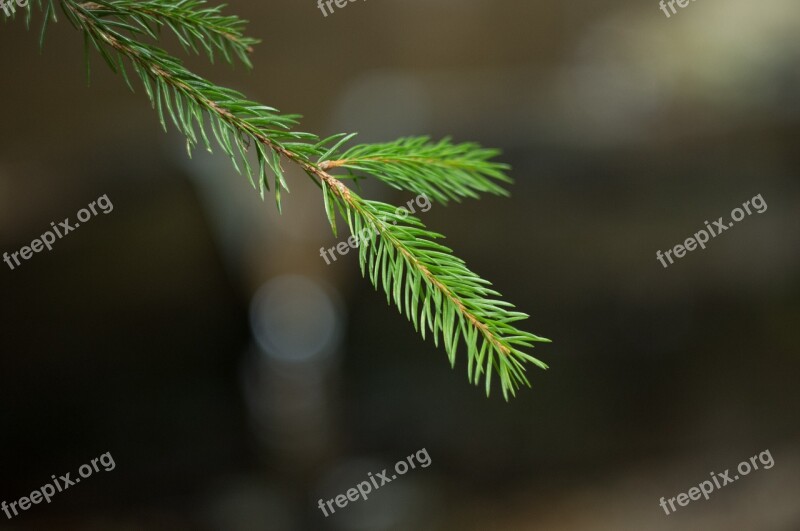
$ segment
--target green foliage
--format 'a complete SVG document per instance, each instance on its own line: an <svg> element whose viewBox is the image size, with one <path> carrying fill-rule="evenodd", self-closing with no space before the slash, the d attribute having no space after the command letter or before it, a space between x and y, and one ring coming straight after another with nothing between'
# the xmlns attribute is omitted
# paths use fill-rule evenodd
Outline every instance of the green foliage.
<svg viewBox="0 0 800 531"><path fill-rule="evenodd" d="M473 143L454 144L447 138L433 144L428 137L400 139L389 143L357 145L341 153L334 154L320 161L321 168L346 168L350 177L361 177L372 176L398 189L425 195L444 204L449 200L458 200L463 197L478 198L480 192L502 195L508 195L507 191L495 182L509 183L510 179L503 173L508 169L507 165L490 160L500 153L493 149L484 149Z"/></svg>
<svg viewBox="0 0 800 531"><path fill-rule="evenodd" d="M161 28L166 26L172 31L184 48L199 54L202 48L206 53L213 64L215 50L223 55L227 62L232 62L232 57L236 56L245 66L252 67L248 54L259 40L244 36L243 32L246 22L235 16L225 16L220 14L223 6L205 7L204 0L116 0L112 1L96 0L92 3L90 11L94 16L104 19L105 27L115 23L118 28L145 34L157 40ZM139 27L131 27L131 23Z"/></svg>
<svg viewBox="0 0 800 531"><path fill-rule="evenodd" d="M112 25L108 17L109 9L116 2L105 2L99 14L85 4L63 2L63 6L68 19L84 34L88 46L93 46L113 71L120 73L133 91L124 58L140 80L165 130L168 118L185 137L189 156L198 143L211 152L210 137L227 154L236 170L247 175L254 187L258 186L262 196L271 189L268 178L272 175L276 205L281 209L281 189L289 191L279 159L287 145L303 157L318 155L323 152L316 136L291 130L298 122L299 116L282 114L274 108L247 100L243 94L217 85L191 72L177 59L158 47L140 42L129 37L125 32L136 35L147 32L137 17L135 22L125 15L126 11L116 12ZM231 27L219 30L232 35L241 25L233 16L214 20L229 21ZM247 154L251 145L255 148L257 167L252 167ZM216 41L223 50L230 45Z"/></svg>
<svg viewBox="0 0 800 531"><path fill-rule="evenodd" d="M443 203L483 194L508 195L499 183L509 183L506 165L492 160L499 152L470 143L454 144L448 138L434 143L426 137L400 139L394 142L344 147L355 135L342 133L322 140L313 134L295 131L300 118L247 99L243 94L217 85L189 71L179 60L155 45L141 42L141 38L159 39L160 29L168 27L187 51L206 53L213 62L215 52L231 63L235 57L250 67L248 54L256 40L243 36L244 20L221 14L221 7L208 8L203 0L106 0L85 2L58 0L67 19L83 34L88 57L89 48L94 48L113 71L119 73L133 90L128 68L138 77L165 130L168 118L185 137L189 154L199 144L211 151L211 138L262 194L271 190L280 211L282 190L288 191L282 161L298 164L321 189L325 210L335 235L337 209L353 234L370 233L368 243L359 247L360 267L376 288L380 288L424 337L430 332L437 347L440 339L453 366L459 344L465 344L468 379L477 386L483 378L488 396L493 372L497 374L506 400L522 385L530 385L525 373L527 362L546 369L544 363L520 350L548 340L518 329L513 324L528 317L500 299L489 283L470 271L448 248L434 241L443 237L426 229L419 219L404 215L389 204L361 199L339 179L373 177L397 189L410 191ZM46 14L42 37L48 21L55 20L54 0L37 1ZM254 150L256 165L247 155ZM332 171L346 172L337 178Z"/></svg>
<svg viewBox="0 0 800 531"><path fill-rule="evenodd" d="M420 220L388 204L360 199L354 196L347 213L352 234L368 234L370 238L359 246L359 258L362 274L368 275L375 288L383 288L389 303L393 302L424 337L429 330L438 347L440 335L451 364L455 365L457 348L462 338L466 347L468 378L477 385L484 374L486 394L490 392L492 371L499 375L504 396L513 395L521 385L531 386L525 374L525 363L530 362L547 369L545 364L519 349L548 340L517 329L512 323L528 318L526 314L512 310L513 305L493 298L501 295L489 287L490 283L469 270L463 261L452 254L452 250L436 242L442 235L429 231Z"/></svg>

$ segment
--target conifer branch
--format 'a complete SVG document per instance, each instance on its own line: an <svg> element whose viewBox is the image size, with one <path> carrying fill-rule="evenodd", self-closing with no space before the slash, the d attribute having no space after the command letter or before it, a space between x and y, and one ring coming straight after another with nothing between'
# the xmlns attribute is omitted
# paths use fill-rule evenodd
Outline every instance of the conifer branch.
<svg viewBox="0 0 800 531"><path fill-rule="evenodd" d="M214 49L223 54L227 62L232 62L232 56L237 56L247 67L253 67L247 54L252 53L254 45L258 43L258 39L246 37L243 33L246 22L234 16L221 15L222 6L204 7L205 2L201 0L94 0L79 4L99 18L106 18L105 23L109 24L111 17L120 20L129 20L139 26L137 33L143 33L154 39L159 40L159 30L165 26L169 28L186 51L190 50L199 55L201 48L205 50L211 62L214 62Z"/></svg>
<svg viewBox="0 0 800 531"><path fill-rule="evenodd" d="M347 220L352 234L370 234L370 238L359 246L359 260L363 276L369 272L371 282L385 291L388 303L394 302L400 313L404 312L424 338L429 329L437 346L440 334L451 364L455 364L457 348L462 338L467 347L468 378L477 385L484 373L486 393L490 392L492 370L500 376L502 390L506 399L522 385L531 386L525 374L524 362L530 362L546 370L543 362L521 351L518 347L533 347L533 342L549 342L549 340L519 330L511 323L528 318L527 314L511 311L512 304L490 298L501 295L489 288L490 284L469 270L463 261L453 255L452 250L433 241L444 236L427 230L419 219L402 213L392 206L384 203L363 200L351 192L346 198L341 197L346 203Z"/></svg>
<svg viewBox="0 0 800 531"><path fill-rule="evenodd" d="M134 38L144 36L158 40L158 29L167 26L178 38L185 50L196 52L203 48L213 62L215 50L231 63L234 56L249 66L248 54L256 40L243 36L244 22L234 16L222 16L219 8L206 8L203 0L98 0L86 2L58 0L67 18L84 36L86 48L94 47L112 70L121 74L133 91L126 63L139 79L165 130L166 115L185 137L189 156L199 143L211 152L211 135L239 173L245 173L263 197L270 189L269 176L278 209L282 210L281 190L288 191L282 161L294 162L321 188L324 207L335 235L337 210L354 235L369 234L366 242L358 247L361 271L409 319L424 338L429 331L438 347L440 335L452 366L460 343L465 343L468 379L476 385L483 381L488 396L493 372L497 373L506 400L522 385L531 386L525 373L528 362L545 369L546 364L520 350L549 340L518 329L512 324L528 317L500 299L489 283L470 271L448 248L434 241L444 236L428 230L418 218L404 214L388 204L363 199L345 185L341 179L373 177L397 189L411 191L443 203L484 193L508 195L500 183L509 183L506 165L492 160L499 152L470 143L456 144L447 139L432 143L427 137L407 138L387 143L343 147L356 135L343 133L321 140L315 135L295 130L301 118L249 100L243 94L217 85L197 75L164 50ZM45 23L55 19L54 0L44 0ZM253 167L247 153L254 151L258 169Z"/></svg>
<svg viewBox="0 0 800 531"><path fill-rule="evenodd" d="M391 143L357 145L340 154L332 155L337 158L319 161L322 169L343 168L347 170L350 177L361 177L372 176L397 189L425 195L444 204L449 200L458 200L463 197L478 198L480 192L506 196L508 192L496 182L509 183L510 179L503 172L509 169L507 165L490 160L500 153L492 149L484 149L473 143L454 144L447 138L433 144L428 137L400 139Z"/></svg>

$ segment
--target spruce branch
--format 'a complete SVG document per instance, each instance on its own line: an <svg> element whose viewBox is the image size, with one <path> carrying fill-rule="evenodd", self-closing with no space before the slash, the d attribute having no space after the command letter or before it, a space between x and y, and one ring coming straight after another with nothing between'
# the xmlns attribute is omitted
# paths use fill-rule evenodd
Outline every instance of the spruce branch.
<svg viewBox="0 0 800 531"><path fill-rule="evenodd" d="M406 138L392 142L345 147L355 135L342 133L324 139L298 130L299 117L247 99L243 94L217 85L189 71L179 60L155 45L143 43L137 37L158 38L161 27L169 27L187 51L205 50L212 62L215 50L231 63L236 56L249 67L248 53L257 41L243 36L244 22L234 16L223 16L218 8L206 8L203 0L99 0L86 2L58 0L67 19L83 34L86 50L94 47L112 70L121 74L133 91L126 63L139 79L165 131L167 116L185 137L189 156L199 143L211 152L211 136L239 173L245 173L262 195L272 189L279 212L282 208L281 191L288 190L282 162L297 164L321 189L324 207L332 230L337 233L336 214L346 221L352 235L368 234L366 242L358 247L361 272L410 320L424 339L429 332L438 347L440 336L451 365L455 365L458 345L465 343L468 380L477 386L483 379L488 396L493 372L497 374L505 400L529 381L525 373L528 362L544 369L548 366L521 350L549 340L518 329L514 323L529 317L505 301L446 247L434 241L444 236L428 230L420 220L384 203L363 199L343 183L343 179L373 177L394 188L423 194L439 202L479 197L480 193L508 195L501 184L510 183L507 165L492 160L500 153L473 143L456 144L447 139L433 143L428 137ZM55 19L54 0L44 0L45 23ZM250 163L249 153L254 151L257 169Z"/></svg>
<svg viewBox="0 0 800 531"><path fill-rule="evenodd" d="M203 48L213 64L215 51L220 52L228 63L232 62L232 57L236 56L248 67L252 67L248 54L253 52L253 47L260 40L247 37L243 33L246 22L238 17L221 15L221 10L225 6L205 7L205 0L93 0L79 5L92 13L96 17L105 19L104 24L108 27L116 26L138 34L145 34L154 39L159 40L159 31L166 25L178 39L184 50L199 54ZM125 19L134 24L124 24Z"/></svg>
<svg viewBox="0 0 800 531"><path fill-rule="evenodd" d="M528 318L527 314L512 311L513 305L503 301L491 299L501 294L489 288L490 283L469 270L463 261L452 254L452 250L434 241L444 236L427 230L420 220L384 203L362 199L352 193L341 199L346 203L347 219L352 234L369 234L370 238L359 247L359 260L363 276L369 272L370 280L376 288L382 287L390 304L393 300L400 314L404 312L424 338L429 330L437 347L440 335L452 366L455 365L457 348L462 338L467 347L468 380L478 385L484 373L487 396L490 391L492 370L498 373L505 399L522 385L531 386L525 374L524 362L530 362L544 369L548 368L543 362L521 351L518 347L533 347L533 342L545 342L549 340L517 329L512 323Z"/></svg>
<svg viewBox="0 0 800 531"><path fill-rule="evenodd" d="M422 194L444 204L449 200L458 200L463 197L478 198L481 192L505 196L509 193L495 181L509 184L510 180L503 172L509 169L506 164L490 161L500 153L493 149L484 149L473 143L453 144L448 137L435 143L426 137L400 139L389 143L356 145L344 152L319 161L321 169L343 168L348 170L348 176L356 178L372 176L397 189Z"/></svg>

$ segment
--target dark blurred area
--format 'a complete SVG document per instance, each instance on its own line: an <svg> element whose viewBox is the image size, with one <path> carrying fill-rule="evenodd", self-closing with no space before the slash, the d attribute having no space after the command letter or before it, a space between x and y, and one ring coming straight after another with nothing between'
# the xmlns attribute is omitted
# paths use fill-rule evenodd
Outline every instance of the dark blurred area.
<svg viewBox="0 0 800 531"><path fill-rule="evenodd" d="M163 132L141 89L133 93L92 53L91 87L86 85L81 38L65 20L51 26L41 55L36 31L8 19L0 32L3 125L0 129L0 252L13 252L105 194L113 205L14 270L0 262L0 501L11 502L108 451L116 464L10 519L0 512L0 530L360 530L800 530L799 322L800 318L800 40L800 7L795 0L696 2L667 19L654 2L510 2L468 1L354 2L325 18L313 2L231 2L225 11L250 20L248 33L263 40L253 55L254 71L189 56L185 61L198 73L285 112L304 113L302 129L324 135L354 130L365 143L425 134L501 148L515 181L509 197L434 206L420 218L529 318L524 328L555 340L533 351L551 370L529 369L533 385L508 403L468 384L463 356L452 370L443 351L421 337L360 274L354 253L327 266L318 249L335 245L317 190L297 168L287 168L290 189L280 216L222 156L198 153L190 160L176 131ZM757 471L667 516L659 503L768 449L775 467ZM655 252L666 251L760 193L768 206L664 269ZM327 517L317 506L424 448L432 461ZM412 197L367 182L363 194L401 206Z"/></svg>

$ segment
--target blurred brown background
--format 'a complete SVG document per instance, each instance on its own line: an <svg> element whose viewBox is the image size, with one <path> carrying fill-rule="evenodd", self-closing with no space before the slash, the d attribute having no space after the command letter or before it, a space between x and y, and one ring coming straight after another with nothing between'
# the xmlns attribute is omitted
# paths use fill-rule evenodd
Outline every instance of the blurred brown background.
<svg viewBox="0 0 800 531"><path fill-rule="evenodd" d="M199 153L190 161L176 132L163 133L139 86L135 95L92 54L92 82L86 87L81 37L64 20L50 27L43 54L21 20L7 21L0 30L3 125L0 129L0 252L15 251L105 193L115 206L15 270L0 266L0 500L13 501L102 453L111 452L117 464L12 520L0 513L2 530L573 530L800 530L800 463L798 325L800 314L800 159L796 146L800 129L800 6L793 0L702 0L666 19L657 2L432 0L354 2L325 19L312 0L261 3L232 0L226 11L250 20L249 34L262 39L253 56L254 72L188 57L195 71L285 112L304 113L303 128L321 135L358 130L361 141L383 141L410 134L447 135L501 148L515 178L511 196L434 207L421 218L479 273L531 317L527 329L555 340L535 351L552 369L529 371L534 385L508 404L467 384L463 357L452 371L443 352L424 340L360 275L354 254L326 266L318 249L334 245L316 188L292 168L282 217L223 158ZM776 462L667 517L658 503L768 448ZM316 500L329 499L424 447L433 461L325 519ZM668 249L759 193L769 206L664 270L655 252ZM364 194L400 205L412 197L367 184Z"/></svg>

